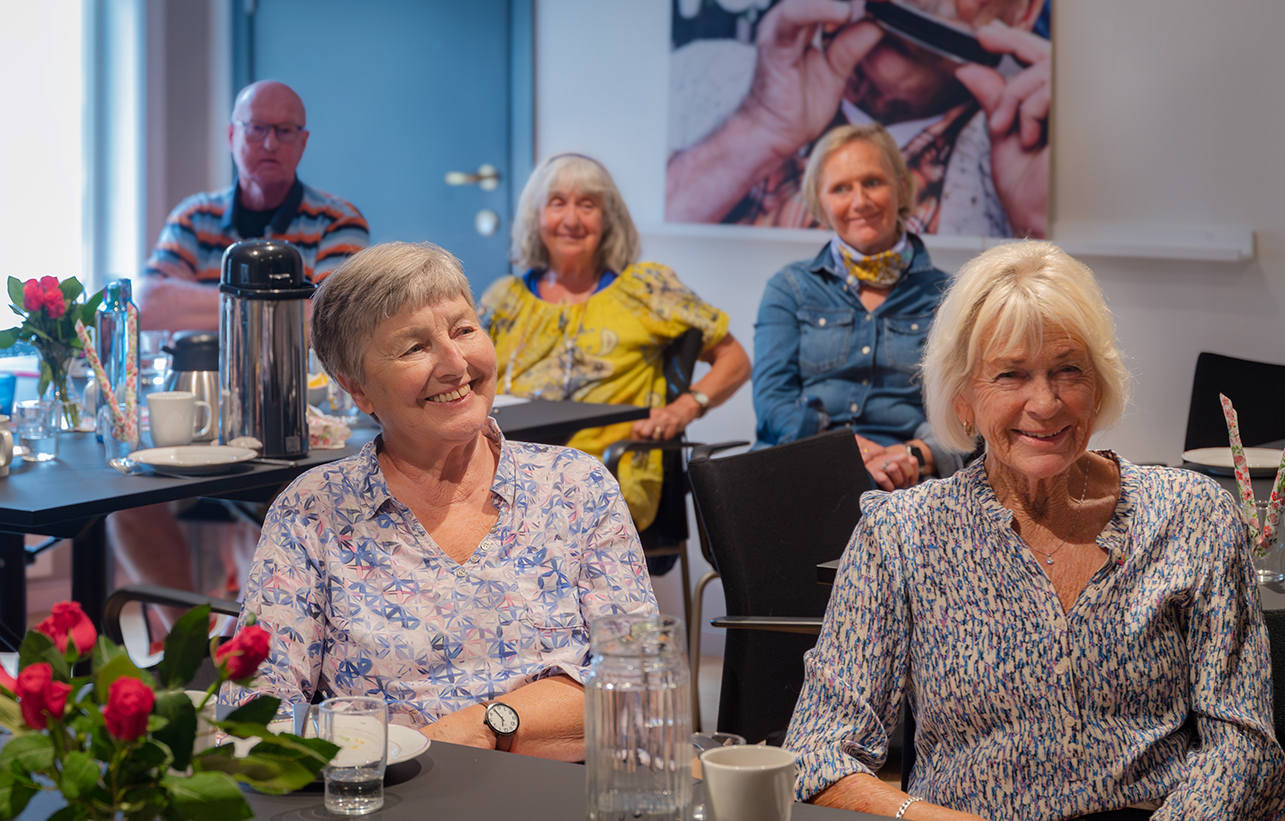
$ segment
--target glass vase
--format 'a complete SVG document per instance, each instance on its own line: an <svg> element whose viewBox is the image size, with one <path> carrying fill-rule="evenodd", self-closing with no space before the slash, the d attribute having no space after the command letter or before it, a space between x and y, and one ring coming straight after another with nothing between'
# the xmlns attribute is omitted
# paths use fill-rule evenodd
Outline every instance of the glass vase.
<svg viewBox="0 0 1285 821"><path fill-rule="evenodd" d="M59 429L63 431L86 430L93 430L93 420L85 413L81 397L70 378L70 368L74 357L70 355L60 355L47 356L42 350L42 377L44 369L48 370L49 382L41 398L56 403L59 409Z"/></svg>

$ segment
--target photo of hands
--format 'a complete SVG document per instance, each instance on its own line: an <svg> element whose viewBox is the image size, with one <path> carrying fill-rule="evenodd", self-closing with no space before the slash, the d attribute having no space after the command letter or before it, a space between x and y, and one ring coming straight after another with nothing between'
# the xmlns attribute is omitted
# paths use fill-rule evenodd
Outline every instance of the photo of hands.
<svg viewBox="0 0 1285 821"><path fill-rule="evenodd" d="M671 44L666 217L668 222L719 223L799 228L818 226L800 194L803 174L814 142L834 125L880 122L897 140L916 183L907 229L920 234L1043 238L1048 234L1049 170L1048 121L1052 91L1051 0L674 0Z"/></svg>

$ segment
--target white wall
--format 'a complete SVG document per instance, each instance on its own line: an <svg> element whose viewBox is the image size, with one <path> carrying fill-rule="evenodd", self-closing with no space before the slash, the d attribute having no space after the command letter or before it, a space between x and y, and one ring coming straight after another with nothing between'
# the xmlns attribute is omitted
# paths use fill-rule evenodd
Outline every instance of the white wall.
<svg viewBox="0 0 1285 821"><path fill-rule="evenodd" d="M1205 263L1089 257L1117 317L1119 335L1137 381L1133 404L1122 423L1096 440L1135 461L1179 462L1194 362L1200 350L1285 362L1285 325L1281 318L1285 287L1285 186L1277 145L1285 131L1285 85L1279 63L1279 41L1285 34L1285 4L1275 0L1130 0L1061 0L1055 5L1054 196L1052 206L1055 220L1140 224L1254 225L1257 257L1249 263ZM764 239L759 231L668 228L662 224L668 72L669 2L665 0L539 0L536 17L536 144L539 157L569 149L595 155L610 168L644 233L645 256L672 266L689 286L731 315L733 333L751 348L753 320L766 279L787 261L811 256L824 239ZM692 427L692 437L704 441L754 437L748 385L726 405ZM968 258L963 252L933 251L937 266L953 272ZM662 609L678 612L669 591Z"/></svg>

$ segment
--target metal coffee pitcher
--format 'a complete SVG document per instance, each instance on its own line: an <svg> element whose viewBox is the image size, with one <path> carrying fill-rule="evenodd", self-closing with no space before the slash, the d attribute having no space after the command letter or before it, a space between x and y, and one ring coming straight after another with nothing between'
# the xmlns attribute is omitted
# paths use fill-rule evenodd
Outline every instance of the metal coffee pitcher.
<svg viewBox="0 0 1285 821"><path fill-rule="evenodd" d="M197 400L209 403L211 407L210 422L194 434L193 443L205 443L217 440L219 433L219 339L218 334L204 331L183 331L175 334L170 344L161 349L172 356L171 371L163 386L163 391L191 391Z"/></svg>
<svg viewBox="0 0 1285 821"><path fill-rule="evenodd" d="M303 262L298 250L285 241L257 238L232 245L223 254L220 290L219 387L220 428L222 443L248 438L256 440L262 457L293 458L307 455L309 447L307 423L307 348L305 338L305 304L316 288L305 276Z"/></svg>

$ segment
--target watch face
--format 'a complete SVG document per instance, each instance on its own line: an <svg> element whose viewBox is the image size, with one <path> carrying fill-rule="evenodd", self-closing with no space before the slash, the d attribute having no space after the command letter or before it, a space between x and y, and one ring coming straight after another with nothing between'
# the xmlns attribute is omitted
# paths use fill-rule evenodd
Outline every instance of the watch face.
<svg viewBox="0 0 1285 821"><path fill-rule="evenodd" d="M515 733L518 728L519 722L518 715L514 709L507 704L495 703L487 707L486 714L487 722L497 734L508 735Z"/></svg>

